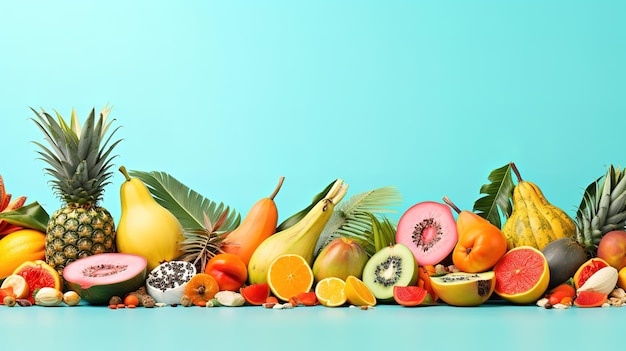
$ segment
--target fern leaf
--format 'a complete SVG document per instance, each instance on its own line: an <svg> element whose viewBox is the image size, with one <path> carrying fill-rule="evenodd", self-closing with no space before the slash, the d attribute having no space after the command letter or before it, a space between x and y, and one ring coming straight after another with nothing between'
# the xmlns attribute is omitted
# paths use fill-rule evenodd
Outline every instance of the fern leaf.
<svg viewBox="0 0 626 351"><path fill-rule="evenodd" d="M347 201L341 203L335 207L332 215L319 238L316 247L317 254L324 246L337 237L351 237L364 242L373 241L372 234L372 221L368 215L380 215L386 213L393 213L398 212L391 207L401 205L402 197L395 187L388 186L376 189L354 195Z"/></svg>
<svg viewBox="0 0 626 351"><path fill-rule="evenodd" d="M164 172L144 172L143 171L130 171L130 175L139 179L144 183L157 203L170 211L179 221L182 227L187 230L200 229L205 229L205 216L207 216L211 223L218 223L224 212L229 212L228 217L222 220L220 228L225 231L232 230L239 225L241 218L240 214L230 208L222 203L216 203L204 197L195 191L189 188L172 176Z"/></svg>
<svg viewBox="0 0 626 351"><path fill-rule="evenodd" d="M488 178L490 183L482 185L479 192L486 195L475 201L473 211L500 229L502 224L501 216L508 218L512 212L512 197L514 186L512 175L512 166L510 163L502 167L496 169L491 172Z"/></svg>

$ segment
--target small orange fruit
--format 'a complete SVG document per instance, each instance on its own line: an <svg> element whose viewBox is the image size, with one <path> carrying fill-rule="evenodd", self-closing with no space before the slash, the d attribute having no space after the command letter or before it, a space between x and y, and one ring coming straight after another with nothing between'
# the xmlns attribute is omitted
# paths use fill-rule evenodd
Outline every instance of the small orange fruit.
<svg viewBox="0 0 626 351"><path fill-rule="evenodd" d="M301 293L310 291L313 285L314 277L310 265L302 256L295 254L284 254L275 258L270 264L268 268L267 281L273 294L279 299L283 301L288 301L291 297L296 296Z"/></svg>
<svg viewBox="0 0 626 351"><path fill-rule="evenodd" d="M336 307L345 304L347 300L345 292L346 283L342 279L335 277L327 277L318 282L315 289L315 293L319 302L323 305L329 307Z"/></svg>
<svg viewBox="0 0 626 351"><path fill-rule="evenodd" d="M187 296L194 305L204 307L215 295L219 290L219 285L214 277L206 273L198 273L191 278L187 283L184 294Z"/></svg>
<svg viewBox="0 0 626 351"><path fill-rule="evenodd" d="M363 281L358 278L354 276L347 276L345 283L345 293L347 302L352 305L359 306L375 306L377 302L375 297L367 285Z"/></svg>

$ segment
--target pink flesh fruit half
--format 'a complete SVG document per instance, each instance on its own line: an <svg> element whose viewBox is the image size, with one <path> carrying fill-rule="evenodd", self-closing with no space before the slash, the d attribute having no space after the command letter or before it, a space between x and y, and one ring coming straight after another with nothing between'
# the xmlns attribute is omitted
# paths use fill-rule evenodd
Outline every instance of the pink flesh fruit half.
<svg viewBox="0 0 626 351"><path fill-rule="evenodd" d="M394 286L393 294L394 296L394 300L399 304L406 306L416 306L424 302L428 295L428 291L423 288L416 286Z"/></svg>
<svg viewBox="0 0 626 351"><path fill-rule="evenodd" d="M438 202L426 201L412 206L402 215L398 223L396 235L396 242L406 245L413 253L419 265L434 265L439 263L451 253L457 243L458 237L456 222L449 206Z"/></svg>
<svg viewBox="0 0 626 351"><path fill-rule="evenodd" d="M144 257L132 254L114 253L101 253L76 260L66 266L63 271L63 278L66 282L69 289L74 290L79 294L82 300L94 305L106 305L112 296L118 296L122 297L145 284L147 272L147 261Z"/></svg>
<svg viewBox="0 0 626 351"><path fill-rule="evenodd" d="M540 255L529 249L525 250L517 250L509 252L494 268L494 272L497 278L495 290L500 293L511 295L527 292L537 284L544 271L545 260Z"/></svg>

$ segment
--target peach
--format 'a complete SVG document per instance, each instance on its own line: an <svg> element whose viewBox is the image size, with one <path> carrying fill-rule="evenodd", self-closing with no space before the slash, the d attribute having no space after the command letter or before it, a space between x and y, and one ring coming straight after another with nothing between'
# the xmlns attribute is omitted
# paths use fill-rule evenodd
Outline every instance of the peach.
<svg viewBox="0 0 626 351"><path fill-rule="evenodd" d="M601 258L604 260L610 265L619 270L626 266L626 231L616 230L607 233L603 236L599 243L597 251L597 257Z"/></svg>

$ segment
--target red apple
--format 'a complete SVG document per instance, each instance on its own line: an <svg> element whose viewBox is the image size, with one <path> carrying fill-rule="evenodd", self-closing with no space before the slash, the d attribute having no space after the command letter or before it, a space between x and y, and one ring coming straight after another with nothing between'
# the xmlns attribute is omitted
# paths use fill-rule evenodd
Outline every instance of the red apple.
<svg viewBox="0 0 626 351"><path fill-rule="evenodd" d="M626 231L615 230L607 233L600 240L597 251L597 257L598 257L604 260L619 271L621 268L626 267Z"/></svg>

